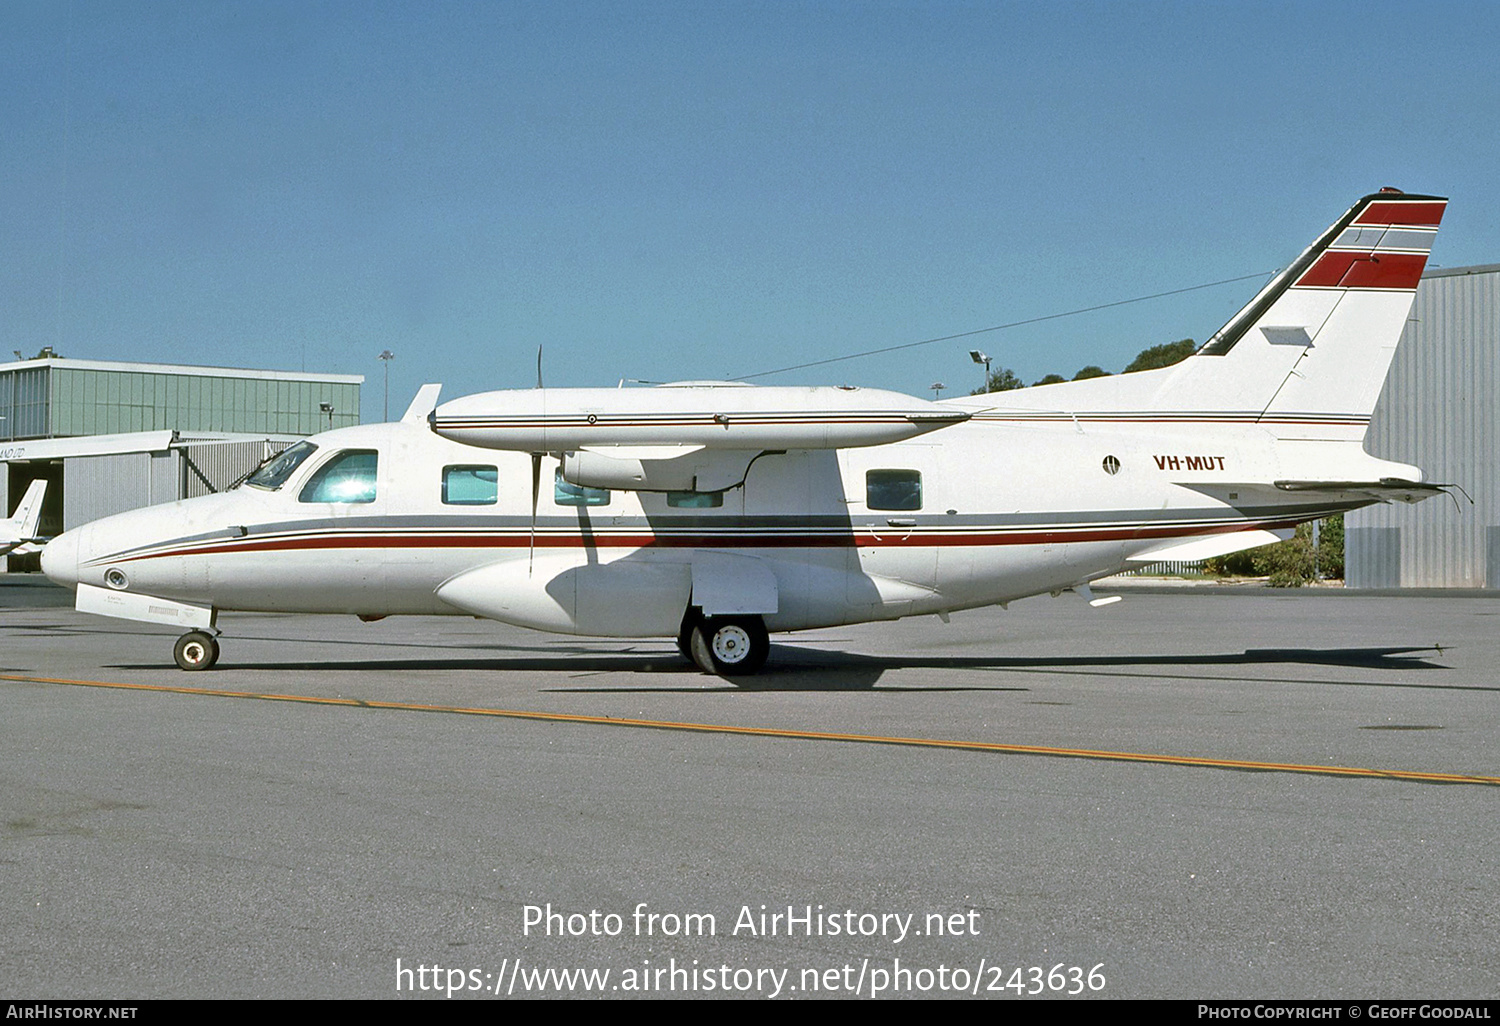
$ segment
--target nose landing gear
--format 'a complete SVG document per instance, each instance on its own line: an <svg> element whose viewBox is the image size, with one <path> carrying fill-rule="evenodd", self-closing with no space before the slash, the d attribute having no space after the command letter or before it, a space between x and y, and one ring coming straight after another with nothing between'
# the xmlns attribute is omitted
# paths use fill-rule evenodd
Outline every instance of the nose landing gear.
<svg viewBox="0 0 1500 1026"><path fill-rule="evenodd" d="M220 654L220 647L216 638L207 632L194 630L182 635L175 643L173 653L175 661L181 669L190 671L205 670L215 666Z"/></svg>

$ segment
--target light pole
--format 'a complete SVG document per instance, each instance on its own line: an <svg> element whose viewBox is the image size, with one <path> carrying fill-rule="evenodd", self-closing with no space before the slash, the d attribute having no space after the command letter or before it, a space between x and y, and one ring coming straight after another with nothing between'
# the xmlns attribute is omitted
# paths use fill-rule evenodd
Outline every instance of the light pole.
<svg viewBox="0 0 1500 1026"><path fill-rule="evenodd" d="M333 416L335 409L331 402L323 401L319 403L319 411L327 415L329 431L333 429Z"/></svg>
<svg viewBox="0 0 1500 1026"><path fill-rule="evenodd" d="M928 387L935 392L935 398L940 399L942 390L947 388L946 384L939 382L935 382Z"/></svg>
<svg viewBox="0 0 1500 1026"><path fill-rule="evenodd" d="M976 350L972 350L968 352L975 364L982 364L984 368L984 390L987 394L991 389L990 377L990 371L991 357L983 352Z"/></svg>
<svg viewBox="0 0 1500 1026"><path fill-rule="evenodd" d="M385 390L383 412L383 422L389 422L389 361L394 358L394 354L390 349L385 349L378 354L378 358L383 362L385 370Z"/></svg>
<svg viewBox="0 0 1500 1026"><path fill-rule="evenodd" d="M1318 582L1322 579L1318 563L1320 536L1320 520L1312 521L1311 532L1312 570L1313 580Z"/></svg>

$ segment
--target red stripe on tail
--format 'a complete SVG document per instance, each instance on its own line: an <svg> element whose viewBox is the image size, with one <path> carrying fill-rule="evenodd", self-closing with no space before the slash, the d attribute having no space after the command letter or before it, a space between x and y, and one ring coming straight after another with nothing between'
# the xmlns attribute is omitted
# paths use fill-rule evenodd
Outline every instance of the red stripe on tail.
<svg viewBox="0 0 1500 1026"><path fill-rule="evenodd" d="M1355 224L1370 224L1436 227L1440 224L1446 204L1442 201L1433 202L1397 201L1375 201L1370 204L1365 211L1355 219Z"/></svg>
<svg viewBox="0 0 1500 1026"><path fill-rule="evenodd" d="M1295 283L1293 287L1330 287L1405 290L1415 290L1420 280L1428 258L1425 254L1383 253L1379 254L1342 251L1325 252Z"/></svg>

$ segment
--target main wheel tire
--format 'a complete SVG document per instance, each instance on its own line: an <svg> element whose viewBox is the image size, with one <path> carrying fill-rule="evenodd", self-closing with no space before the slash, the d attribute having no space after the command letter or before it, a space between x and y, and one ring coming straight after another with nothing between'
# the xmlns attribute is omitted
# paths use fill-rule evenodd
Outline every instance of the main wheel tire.
<svg viewBox="0 0 1500 1026"><path fill-rule="evenodd" d="M216 638L204 631L191 631L181 636L174 645L174 659L181 669L191 671L205 670L214 666L220 654L220 648Z"/></svg>
<svg viewBox="0 0 1500 1026"><path fill-rule="evenodd" d="M676 646L679 652L688 662L693 663L697 662L692 649L692 638L693 630L699 620L693 615L685 618L676 640Z"/></svg>
<svg viewBox="0 0 1500 1026"><path fill-rule="evenodd" d="M761 668L769 653L769 637L763 621L758 617L714 617L706 619L692 627L690 649L694 660L704 671L718 676L729 677L753 674Z"/></svg>

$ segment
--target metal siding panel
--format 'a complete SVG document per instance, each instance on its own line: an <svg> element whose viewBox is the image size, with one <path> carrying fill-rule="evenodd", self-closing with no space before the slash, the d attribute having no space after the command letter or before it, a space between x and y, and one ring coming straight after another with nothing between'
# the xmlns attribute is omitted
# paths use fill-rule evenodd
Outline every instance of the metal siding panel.
<svg viewBox="0 0 1500 1026"><path fill-rule="evenodd" d="M1500 441L1500 369L1496 369L1500 339L1500 271L1424 278L1417 292L1413 312L1367 436L1367 448L1372 454L1421 466L1429 480L1463 485L1475 503L1434 498L1415 506L1384 506L1349 514L1349 531L1390 526L1401 530L1402 586L1483 588L1491 580L1487 530L1500 521L1500 479L1493 456ZM1357 551L1351 539L1348 554L1350 586L1376 586L1365 582L1384 575L1377 568L1358 565L1362 558L1376 558L1372 549Z"/></svg>
<svg viewBox="0 0 1500 1026"><path fill-rule="evenodd" d="M0 511L8 516L11 512L9 505L9 463L0 463ZM0 556L0 572L7 572L9 556ZM8 384L3 377L0 377L0 388L5 388Z"/></svg>
<svg viewBox="0 0 1500 1026"><path fill-rule="evenodd" d="M224 490L248 474L269 455L279 452L291 443L256 440L243 442L210 443L183 447L182 451L208 480L216 491ZM185 468L184 497L193 497L210 493L210 489L192 468Z"/></svg>
<svg viewBox="0 0 1500 1026"><path fill-rule="evenodd" d="M64 530L70 530L101 517L151 504L151 453L131 453L104 456L71 458L64 461Z"/></svg>
<svg viewBox="0 0 1500 1026"><path fill-rule="evenodd" d="M183 497L180 493L181 471L181 456L177 451L173 450L165 453L151 454L150 471L150 505L171 502Z"/></svg>
<svg viewBox="0 0 1500 1026"><path fill-rule="evenodd" d="M1359 528L1346 528L1346 585L1352 588L1392 588L1401 586L1401 529L1396 527L1363 527Z"/></svg>

